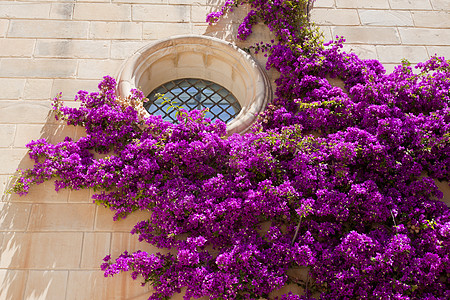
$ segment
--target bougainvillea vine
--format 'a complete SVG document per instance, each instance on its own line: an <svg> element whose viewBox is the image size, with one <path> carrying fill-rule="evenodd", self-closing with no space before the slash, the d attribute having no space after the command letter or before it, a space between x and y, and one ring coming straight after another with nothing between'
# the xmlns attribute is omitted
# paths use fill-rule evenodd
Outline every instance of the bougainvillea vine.
<svg viewBox="0 0 450 300"><path fill-rule="evenodd" d="M105 77L96 93L79 92L76 98L81 102L81 108L67 108L56 98L54 109L70 125L86 127L86 136L75 141L67 137L62 143L52 144L43 139L31 142L28 147L35 164L33 168L22 172L13 191L24 194L32 184L56 177L56 188L92 188L98 191L93 197L95 202L114 210L116 219L137 211L148 211L148 219L137 223L132 231L141 240L161 248L161 253L125 252L114 260L107 256L102 267L106 277L130 270L132 276L152 285L154 292L150 299L167 299L185 288L185 299L207 296L213 299L249 299L272 298L274 291L288 284L304 288L302 294L286 293L280 299L450 299L450 210L442 201L436 181L450 181L450 65L444 58L435 57L412 68L406 61L388 75L379 61L359 59L356 55L342 51L343 38L323 45L305 17L306 1L229 0L220 11L209 16L208 20L213 23L234 6L249 4L251 9L239 29L239 37L245 39L256 22L265 22L277 38L268 48L267 68L275 68L279 73L274 100L248 134L226 136L226 125L218 120L212 124L201 111L181 112L178 124L171 124L156 116L141 117L143 94L135 90L128 99L116 98L114 78ZM338 78L344 84L340 87L330 84L330 78ZM94 158L93 152L108 154L102 158ZM301 276L300 270L307 270L307 277Z"/></svg>

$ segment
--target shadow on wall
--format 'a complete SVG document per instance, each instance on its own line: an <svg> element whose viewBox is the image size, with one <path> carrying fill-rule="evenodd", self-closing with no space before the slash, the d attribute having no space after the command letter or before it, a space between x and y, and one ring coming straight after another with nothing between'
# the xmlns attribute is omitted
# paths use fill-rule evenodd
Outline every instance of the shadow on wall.
<svg viewBox="0 0 450 300"><path fill-rule="evenodd" d="M203 30L202 35L209 36L233 43L240 48L245 50L257 43L268 42L275 39L274 34L270 31L266 25L259 23L253 26L253 33L244 41L237 38L238 30L239 26L250 10L251 9L249 5L240 5L239 7L233 8L233 12L224 15L217 23L206 26L204 32ZM259 52L256 54L252 51L250 53L263 69L265 69L267 58L263 52ZM275 91L276 87L275 83L275 79L279 77L280 73L272 68L266 71L267 74L272 86L272 91ZM217 5L221 1L213 0L209 0L208 5L216 5L207 12L217 11L221 8L221 4Z"/></svg>
<svg viewBox="0 0 450 300"><path fill-rule="evenodd" d="M0 210L0 299L5 300L34 299L64 299L68 300L91 299L115 299L144 300L151 295L150 287L142 288L139 280L132 281L129 274L124 273L111 278L105 278L99 267L103 257L109 254L117 258L124 250L134 251L141 250L151 252L158 250L145 243L139 243L137 238L129 233L134 224L146 218L148 213L136 213L124 220L113 222L113 213L106 208L96 206L91 199L91 190L70 191L65 189L55 192L53 180L37 185L33 185L26 196L5 193L1 195ZM52 112L47 116L45 125L33 125L23 139L23 146L32 140L44 138L53 143L62 142L67 135L76 140L86 134L82 127L66 126L62 122L56 121ZM24 150L14 168L25 169L32 167L33 163ZM6 191L12 188L14 180L10 179L6 186Z"/></svg>
<svg viewBox="0 0 450 300"><path fill-rule="evenodd" d="M442 201L450 208L450 186L449 182L444 181L440 182L437 180L435 180L435 182L437 186L443 193L443 197Z"/></svg>
<svg viewBox="0 0 450 300"><path fill-rule="evenodd" d="M217 23L207 26L202 35L210 36L234 43L239 47L244 49L260 42L269 42L275 38L274 34L272 34L266 25L260 23L253 25L253 33L249 36L247 40L243 41L237 38L238 30L239 26L248 13L251 9L249 5L242 5L236 8L233 8L233 12L223 15ZM209 12L220 10L220 5L214 8ZM257 55L259 59L264 55ZM211 0L211 2L216 2L218 1Z"/></svg>
<svg viewBox="0 0 450 300"><path fill-rule="evenodd" d="M50 297L56 296L55 292L66 286L69 271L57 269L63 269L63 263L67 256L64 251L72 246L72 239L81 241L82 234L72 233L64 238L55 240L55 234L51 232L34 232L30 228L30 219L34 204L44 202L50 203L67 202L68 191L55 192L50 182L32 189L29 195L21 197L15 194L6 194L1 195L0 211L0 299L10 300L23 299L58 299ZM65 136L75 136L75 128L66 126L59 122L55 122L54 115L49 112L45 125L37 124L31 125L24 139L32 136L37 138L45 138L52 141L62 141ZM23 155L21 162L15 166L20 169L26 169L34 166L25 151L16 150ZM6 185L6 191L13 187L14 182L11 178ZM24 144L19 146L24 148L26 141L19 135L18 142ZM16 170L15 175L19 175Z"/></svg>
<svg viewBox="0 0 450 300"><path fill-rule="evenodd" d="M21 149L25 148L27 143L40 139L44 139L52 143L56 143L64 141L65 137L69 137L75 140L79 139L83 135L85 134L82 128L72 126L68 126L62 121L56 120L55 115L49 105L48 109L49 109L45 124L35 124L27 125L26 129L18 132L15 140L17 148ZM16 170L6 184L5 192L9 190L14 186L15 180L14 178L20 174L17 170L25 170L33 167L34 161L30 159L27 153L28 149L24 149L20 162L16 166ZM35 193L43 192L49 188L47 187L43 188L39 185L37 185L38 190L30 189L30 194L27 196L20 196L16 194L8 193L3 193L1 200L3 202L27 202L26 198L35 198L36 196L43 197L47 197L50 195L38 195ZM57 194L51 197L58 197ZM51 192L54 193L54 187Z"/></svg>

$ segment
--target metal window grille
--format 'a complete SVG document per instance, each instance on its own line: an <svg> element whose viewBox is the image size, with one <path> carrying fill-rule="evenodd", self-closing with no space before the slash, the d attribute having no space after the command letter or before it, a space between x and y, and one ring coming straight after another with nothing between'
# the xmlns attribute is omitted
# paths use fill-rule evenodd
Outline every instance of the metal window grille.
<svg viewBox="0 0 450 300"><path fill-rule="evenodd" d="M225 88L213 82L201 79L186 78L172 81L166 83L157 88L148 95L148 100L144 106L151 115L161 115L165 121L177 122L175 109L169 107L173 104L189 111L195 109L202 110L208 107L209 111L204 115L212 121L219 119L226 123L231 120L239 114L241 107L235 97Z"/></svg>

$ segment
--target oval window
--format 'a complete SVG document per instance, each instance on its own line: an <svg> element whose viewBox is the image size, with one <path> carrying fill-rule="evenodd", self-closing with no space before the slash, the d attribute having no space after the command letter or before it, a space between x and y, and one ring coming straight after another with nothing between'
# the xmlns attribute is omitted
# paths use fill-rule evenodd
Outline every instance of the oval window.
<svg viewBox="0 0 450 300"><path fill-rule="evenodd" d="M125 62L118 74L118 94L125 98L130 95L132 89L139 87L151 100L146 104L146 108L149 113L162 115L164 119L174 122L176 113L167 109L170 105L165 106L164 97L176 102L175 105L189 110L195 108L201 109L209 107L209 112L205 116L213 120L218 118L227 123L227 134L244 133L249 130L252 124L270 101L272 97L271 85L266 73L250 55L232 44L216 38L196 35L187 35L168 38L149 44L139 50ZM159 99L151 93L165 95Z"/></svg>
<svg viewBox="0 0 450 300"><path fill-rule="evenodd" d="M241 110L241 106L232 93L225 88L213 82L207 80L192 78L185 78L168 82L160 86L151 92L148 96L149 100L143 105L149 113L153 115L161 115L164 120L177 123L176 110L169 106L173 105L188 111L196 109L201 110L208 109L205 114L205 117L210 119L213 123L217 118L226 123L236 117Z"/></svg>

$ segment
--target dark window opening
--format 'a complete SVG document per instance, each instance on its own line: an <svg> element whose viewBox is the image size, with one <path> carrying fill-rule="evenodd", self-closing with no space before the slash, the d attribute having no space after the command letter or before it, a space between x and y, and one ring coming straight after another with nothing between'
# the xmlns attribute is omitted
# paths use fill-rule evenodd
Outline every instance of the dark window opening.
<svg viewBox="0 0 450 300"><path fill-rule="evenodd" d="M149 113L153 115L161 115L164 120L177 123L176 112L178 111L174 108L170 108L171 105L184 109L188 111L196 109L201 110L208 108L205 117L211 119L212 122L219 119L226 123L233 119L239 114L241 107L236 98L225 88L213 82L201 79L186 78L171 81L164 84L152 91L148 96L149 100L143 105Z"/></svg>

